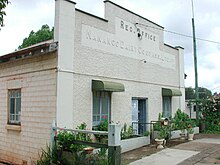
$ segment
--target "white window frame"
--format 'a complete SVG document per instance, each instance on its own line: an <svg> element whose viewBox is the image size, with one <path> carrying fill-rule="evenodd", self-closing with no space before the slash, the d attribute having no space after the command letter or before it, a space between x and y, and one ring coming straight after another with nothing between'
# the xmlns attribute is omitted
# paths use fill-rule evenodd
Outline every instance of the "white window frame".
<svg viewBox="0 0 220 165"><path fill-rule="evenodd" d="M100 122L104 120L102 120L104 115L105 117L106 115L106 119L109 121L107 122L111 121L111 92L99 91L93 91L93 100L94 98L94 94L98 94L99 92L99 114L94 114L93 112L94 110L92 112L92 126L97 126L99 123L100 125ZM102 106L103 100L103 95L108 95L108 106L107 104L108 110L108 114L103 114ZM99 117L99 121L95 120L97 121L94 121L94 116L95 118ZM94 104L94 100L93 103ZM93 106L94 109L94 105ZM97 93L94 93L95 92Z"/></svg>
<svg viewBox="0 0 220 165"><path fill-rule="evenodd" d="M8 89L8 124L13 125L21 125L21 119L20 121L21 117L21 90L20 88L18 89ZM11 108L12 108L11 105L11 101L13 98L14 102L13 113L10 112L12 111ZM20 99L20 102L18 102L18 99ZM19 109L16 108L18 107Z"/></svg>

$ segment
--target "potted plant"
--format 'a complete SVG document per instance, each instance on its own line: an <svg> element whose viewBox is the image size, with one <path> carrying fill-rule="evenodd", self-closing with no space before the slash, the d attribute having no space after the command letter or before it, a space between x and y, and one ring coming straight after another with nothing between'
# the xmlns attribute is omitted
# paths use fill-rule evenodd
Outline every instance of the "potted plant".
<svg viewBox="0 0 220 165"><path fill-rule="evenodd" d="M174 118L173 119L174 124L176 129L180 129L180 136L181 138L179 139L185 140L186 134L187 123L189 119L189 116L185 113L183 112L179 109L178 109L175 114Z"/></svg>
<svg viewBox="0 0 220 165"><path fill-rule="evenodd" d="M160 131L159 129L159 134L158 138L155 139L155 140L157 143L157 148L160 149L164 148L163 144L164 146L166 143L166 141L169 137L169 132L167 126L161 126Z"/></svg>
<svg viewBox="0 0 220 165"><path fill-rule="evenodd" d="M188 136L188 140L193 140L194 134L194 130L192 126L190 126L192 125L188 126L187 130Z"/></svg>

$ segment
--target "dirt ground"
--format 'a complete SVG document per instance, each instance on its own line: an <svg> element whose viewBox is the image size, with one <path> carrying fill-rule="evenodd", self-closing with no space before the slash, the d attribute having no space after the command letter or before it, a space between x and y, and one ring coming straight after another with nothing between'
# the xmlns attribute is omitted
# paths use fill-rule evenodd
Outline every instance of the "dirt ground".
<svg viewBox="0 0 220 165"><path fill-rule="evenodd" d="M148 145L128 152L122 154L122 165L125 165L130 163L134 161L150 155L159 151L161 150L157 149L156 148L156 144L155 143ZM166 147L170 148L180 144L190 142L187 140L173 139L175 140L171 140L167 141ZM194 136L194 139L209 138L219 138L220 140L220 134L198 134ZM203 161L210 162L219 162L220 164L220 160L216 159L220 157L220 153L216 152L214 153L208 157Z"/></svg>

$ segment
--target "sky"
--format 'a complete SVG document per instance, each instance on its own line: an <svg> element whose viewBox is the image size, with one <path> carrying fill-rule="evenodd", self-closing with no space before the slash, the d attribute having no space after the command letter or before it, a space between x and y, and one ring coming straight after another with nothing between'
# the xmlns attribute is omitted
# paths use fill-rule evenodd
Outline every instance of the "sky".
<svg viewBox="0 0 220 165"><path fill-rule="evenodd" d="M192 36L192 0L140 0L136 1L132 0L110 0L113 2L150 20L164 27L165 43L174 46L183 46L185 51L184 57L185 67L185 72L187 75L185 82L185 87L195 87L193 49L192 37L184 37L184 35ZM198 80L199 86L207 88L213 92L220 92L220 12L219 8L220 4L220 0L193 0L195 25L197 41ZM22 44L23 39L28 36L31 30L37 31L44 24L48 24L51 28L54 24L54 20L55 0L10 0L11 2L6 9L6 15L4 22L5 26L0 30L0 56L14 51L18 46ZM75 0L77 8L104 18L104 5L103 0ZM183 35L175 35L170 32L175 32Z"/></svg>

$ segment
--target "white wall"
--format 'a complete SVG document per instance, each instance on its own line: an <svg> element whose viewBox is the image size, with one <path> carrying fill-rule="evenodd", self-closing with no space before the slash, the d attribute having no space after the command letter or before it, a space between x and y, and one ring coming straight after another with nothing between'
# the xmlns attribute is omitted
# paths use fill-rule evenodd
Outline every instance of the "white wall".
<svg viewBox="0 0 220 165"><path fill-rule="evenodd" d="M122 123L131 123L131 101L132 97L137 97L148 98L149 120L156 120L159 112L162 112L162 87L169 88L180 89L184 95L182 80L180 75L183 70L183 58L178 56L183 55L183 51L164 45L163 30L150 29L142 26L141 29L146 33L156 36L155 42L149 41L144 37L142 40L138 39L137 35L129 32L123 32L120 28L120 20L123 20L127 24L134 29L135 23L146 24L162 29L163 28L145 19L133 14L114 5L110 2L105 2L105 14L106 20L92 16L78 10L76 12L74 39L75 43L73 66L73 121L74 127L85 121L90 127L92 123L92 92L91 87L92 79L98 79L123 83L125 87L125 92L113 92L112 97L112 120L116 122L119 121ZM115 44L119 43L121 41L125 41L134 48L141 46L141 50L145 50L145 55L137 51L124 50ZM184 97L173 97L173 112L175 112L177 108L182 108L182 104ZM110 45L97 42L104 42L105 39L111 41ZM151 56L146 55L147 50L151 52ZM159 62L163 58L165 58L166 62ZM155 53L160 55L152 56ZM146 58L146 62L142 60ZM178 66L181 62L181 67ZM96 37L99 36L103 38Z"/></svg>
<svg viewBox="0 0 220 165"><path fill-rule="evenodd" d="M74 40L75 18L75 3L69 1L63 0L55 0L55 17L54 36L54 40L58 42L58 49L57 84L57 127L73 128L73 94L74 93L73 86L73 77L72 73L73 69L74 49Z"/></svg>

